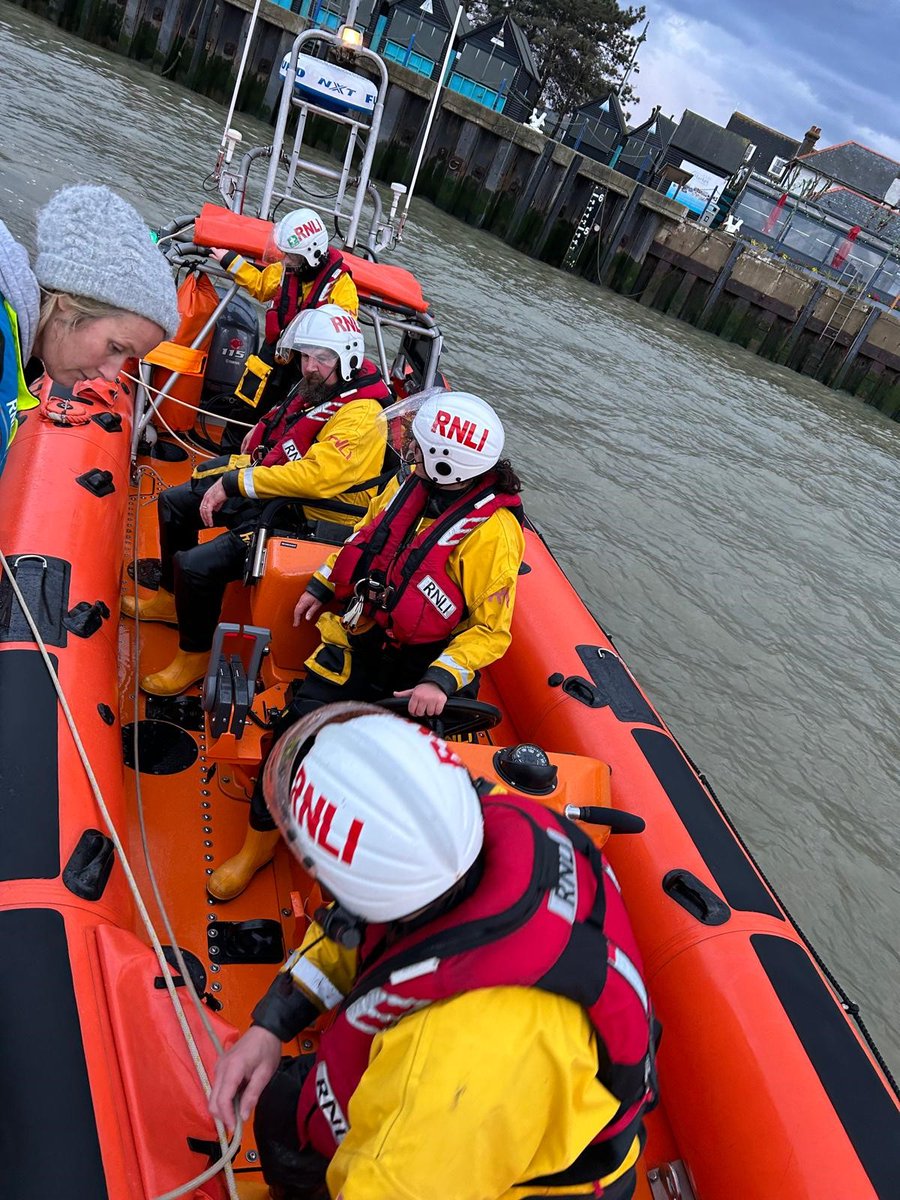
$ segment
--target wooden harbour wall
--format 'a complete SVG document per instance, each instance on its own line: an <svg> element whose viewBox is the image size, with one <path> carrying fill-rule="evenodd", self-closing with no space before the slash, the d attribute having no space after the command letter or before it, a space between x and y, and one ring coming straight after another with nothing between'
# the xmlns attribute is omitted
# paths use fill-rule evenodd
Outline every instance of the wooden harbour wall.
<svg viewBox="0 0 900 1200"><path fill-rule="evenodd" d="M844 389L900 420L900 318L845 294L796 265L770 256L764 249L688 221L682 205L530 129L450 91L444 93L417 185L417 192L460 220L494 234L518 250L594 281L836 388ZM198 5L197 0L13 0L73 33L146 64L149 68L225 104L229 101L253 0L222 0ZM390 62L390 85L374 163L374 175L385 182L410 180L425 115L435 84L422 76ZM306 22L288 10L264 3L238 108L262 119L272 119L281 89L276 67ZM312 121L310 134L325 151L340 134L334 124ZM595 212L583 220L593 198Z"/></svg>

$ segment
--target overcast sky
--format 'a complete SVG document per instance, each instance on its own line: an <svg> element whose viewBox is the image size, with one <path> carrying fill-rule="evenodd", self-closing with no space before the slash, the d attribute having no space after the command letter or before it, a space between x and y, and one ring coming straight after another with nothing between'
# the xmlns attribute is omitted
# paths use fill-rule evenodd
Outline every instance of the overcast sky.
<svg viewBox="0 0 900 1200"><path fill-rule="evenodd" d="M650 24L648 37L638 54L640 70L633 80L640 103L632 108L632 122L645 118L656 103L678 120L686 107L724 125L735 109L800 140L812 123L823 129L818 148L852 139L900 161L900 0L719 0L644 0Z"/></svg>

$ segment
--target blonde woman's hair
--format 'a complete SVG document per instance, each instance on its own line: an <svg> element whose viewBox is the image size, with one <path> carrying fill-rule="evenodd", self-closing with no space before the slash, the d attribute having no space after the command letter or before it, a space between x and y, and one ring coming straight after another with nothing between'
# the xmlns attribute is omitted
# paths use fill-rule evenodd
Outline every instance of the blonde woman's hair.
<svg viewBox="0 0 900 1200"><path fill-rule="evenodd" d="M65 320L74 328L92 320L123 314L128 315L126 311L120 308L95 299L67 294L62 292L42 289L40 314L37 330L38 338L53 319L59 317ZM60 311L60 302L63 298L66 301L70 314L62 318Z"/></svg>

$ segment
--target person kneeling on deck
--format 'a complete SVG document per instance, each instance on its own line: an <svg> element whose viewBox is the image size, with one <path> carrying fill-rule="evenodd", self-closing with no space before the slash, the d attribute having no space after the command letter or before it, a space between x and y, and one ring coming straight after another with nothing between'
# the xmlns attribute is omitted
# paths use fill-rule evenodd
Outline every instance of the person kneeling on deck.
<svg viewBox="0 0 900 1200"><path fill-rule="evenodd" d="M317 618L322 642L306 664L308 674L276 724L276 738L298 717L322 704L341 699L374 700L390 695L407 696L411 716L439 716L450 695L475 696L480 671L503 656L509 644L518 573L524 554L520 482L509 461L500 459L505 435L498 415L484 400L464 392L433 390L394 404L383 413L393 445L396 424L412 435L413 474L397 477L371 501L368 512L344 546L317 572L295 608L294 625ZM248 833L243 848L214 872L207 883L210 894L222 902L243 892L256 870L271 860L278 834L265 806L258 782L251 803ZM332 597L343 605L343 615L319 613Z"/></svg>
<svg viewBox="0 0 900 1200"><path fill-rule="evenodd" d="M364 339L356 321L336 305L329 305L300 315L282 337L282 345L300 355L302 378L294 391L246 434L241 454L211 460L199 466L189 482L162 492L158 502L161 557L160 591L138 604L140 618L178 624L180 648L173 662L163 670L141 679L141 687L152 695L176 695L204 676L226 585L242 576L248 543L266 501L279 497L340 501L346 511L340 512L303 505L308 520L326 520L349 530L364 509L380 477L385 453L385 426L379 418L390 393L377 367L364 357ZM225 525L229 531L204 544L198 544L201 526ZM123 597L122 612L134 617L134 596Z"/></svg>
<svg viewBox="0 0 900 1200"><path fill-rule="evenodd" d="M499 1200L561 1194L622 1200L632 1196L643 1137L642 1116L655 1100L655 1028L635 939L612 871L583 829L538 802L473 781L450 745L423 729L367 704L331 704L299 720L269 759L265 773L265 797L291 850L334 904L317 910L304 938L253 1011L251 1027L217 1063L209 1108L229 1128L255 1111L255 1134L264 1178L279 1200L381 1200L388 1197ZM312 1054L282 1060L282 1047L326 1012L334 1014Z"/></svg>
<svg viewBox="0 0 900 1200"><path fill-rule="evenodd" d="M327 304L336 304L356 318L359 304L356 287L339 251L329 247L329 237L322 219L311 208L300 208L289 213L274 226L273 242L284 259L259 270L236 252L216 249L211 252L252 297L261 302L270 302L266 313L264 339L259 354L250 357L236 391L238 398L264 412L280 399L293 380L278 352L279 337L298 313Z"/></svg>

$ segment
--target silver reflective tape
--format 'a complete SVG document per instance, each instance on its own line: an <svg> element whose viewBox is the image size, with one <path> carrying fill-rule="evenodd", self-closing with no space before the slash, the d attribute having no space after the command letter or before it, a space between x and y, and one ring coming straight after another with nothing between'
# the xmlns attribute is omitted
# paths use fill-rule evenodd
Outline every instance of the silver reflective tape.
<svg viewBox="0 0 900 1200"><path fill-rule="evenodd" d="M608 960L609 964L632 988L638 996L645 1012L649 1015L649 998L642 978L637 968L624 951L616 947Z"/></svg>
<svg viewBox="0 0 900 1200"><path fill-rule="evenodd" d="M313 964L308 958L303 957L290 970L290 974L296 983L302 986L305 991L320 1001L326 1011L335 1007L343 998L343 994L322 971Z"/></svg>

